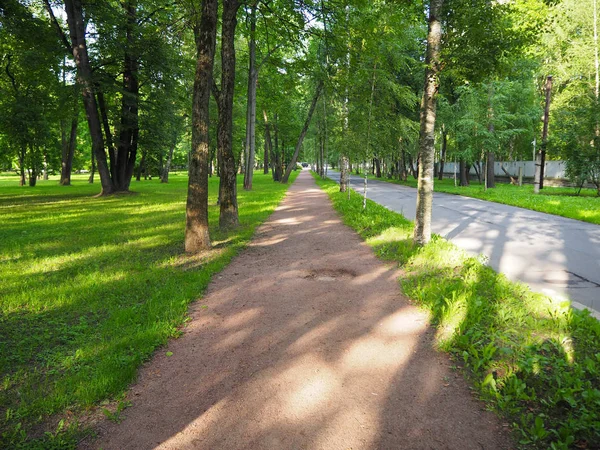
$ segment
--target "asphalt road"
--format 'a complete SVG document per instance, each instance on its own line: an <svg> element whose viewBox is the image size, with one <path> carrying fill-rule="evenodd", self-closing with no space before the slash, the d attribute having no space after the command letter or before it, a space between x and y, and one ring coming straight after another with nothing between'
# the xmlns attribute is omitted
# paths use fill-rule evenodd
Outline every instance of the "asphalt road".
<svg viewBox="0 0 600 450"><path fill-rule="evenodd" d="M575 308L589 308L595 316L600 319L600 226L575 220L472 198L435 192L433 203L432 232L440 235L473 254L487 255L489 265L509 278L527 283L534 291L541 292L557 298L569 298ZM393 211L399 212L411 220L415 220L416 189L380 181L369 180L367 197ZM351 186L362 193L363 187L363 178L352 175ZM339 173L329 170L329 177L339 182Z"/></svg>

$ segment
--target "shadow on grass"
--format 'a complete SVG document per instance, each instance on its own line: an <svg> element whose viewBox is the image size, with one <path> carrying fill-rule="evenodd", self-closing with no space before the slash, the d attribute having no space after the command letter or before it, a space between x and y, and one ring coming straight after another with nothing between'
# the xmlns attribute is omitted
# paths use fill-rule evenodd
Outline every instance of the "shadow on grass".
<svg viewBox="0 0 600 450"><path fill-rule="evenodd" d="M214 249L199 256L186 255L183 251L186 183L183 179L168 185L155 184L135 185L140 195L109 198L90 198L87 186L81 196L76 188L64 195L48 195L44 188L37 191L39 201L17 195L5 198L8 205L0 226L0 276L3 286L0 311L0 446L13 447L26 440L33 427L57 413L75 412L118 394L132 381L141 362L148 358L155 348L179 333L177 327L183 323L189 303L201 296L213 274L221 270L249 240L258 224L265 220L283 196L287 188L271 181L269 177L257 176L253 193L240 190L240 227L226 232L217 230L218 206L209 207L211 236L216 245ZM216 200L218 181L217 177L210 182L211 199ZM64 188L49 186L51 192Z"/></svg>

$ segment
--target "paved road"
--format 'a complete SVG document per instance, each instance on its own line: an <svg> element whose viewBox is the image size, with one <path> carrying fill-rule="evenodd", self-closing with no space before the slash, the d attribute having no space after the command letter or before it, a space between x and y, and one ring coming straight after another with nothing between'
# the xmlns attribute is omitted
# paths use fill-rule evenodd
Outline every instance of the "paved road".
<svg viewBox="0 0 600 450"><path fill-rule="evenodd" d="M473 254L485 254L489 259L489 265L511 279L525 282L535 291L542 292L555 297L565 297L572 300L574 306L579 308L588 307L600 320L600 226L570 219L510 206L454 195L435 193L433 203L433 231ZM415 217L416 189L380 181L369 180L368 198L394 211L400 212L412 221ZM352 175L351 186L362 193L364 179ZM339 173L330 171L328 176L339 182Z"/></svg>

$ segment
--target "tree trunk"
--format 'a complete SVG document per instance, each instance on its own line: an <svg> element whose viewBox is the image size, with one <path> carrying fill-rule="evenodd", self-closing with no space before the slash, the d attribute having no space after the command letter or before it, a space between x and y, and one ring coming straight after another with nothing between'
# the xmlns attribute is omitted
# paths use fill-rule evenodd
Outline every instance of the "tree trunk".
<svg viewBox="0 0 600 450"><path fill-rule="evenodd" d="M254 1L250 8L250 29L249 52L249 63L247 100L246 133L246 140L247 158L244 179L244 189L248 190L252 190L252 183L255 159L255 133L256 111L256 92L258 75L258 71L256 65L256 44L255 40L256 28L256 19L257 1Z"/></svg>
<svg viewBox="0 0 600 450"><path fill-rule="evenodd" d="M141 159L138 168L136 176L136 181L140 181L142 172L144 172L145 178L146 179L147 178L147 174L145 168L146 160L146 156L147 152L143 150Z"/></svg>
<svg viewBox="0 0 600 450"><path fill-rule="evenodd" d="M19 161L20 179L20 186L25 186L27 182L25 171L25 162L26 148L22 147L19 152L19 158L18 156Z"/></svg>
<svg viewBox="0 0 600 450"><path fill-rule="evenodd" d="M282 179L282 183L287 183L292 170L296 166L297 160L298 155L304 138L306 134L312 118L317 102L322 90L323 86L323 82L319 82L311 105L308 114L307 118L304 125L297 142L294 153L288 165L285 173Z"/></svg>
<svg viewBox="0 0 600 450"><path fill-rule="evenodd" d="M35 167L32 167L30 171L29 172L29 186L31 187L35 187L37 182L38 175L37 171Z"/></svg>
<svg viewBox="0 0 600 450"><path fill-rule="evenodd" d="M104 132L104 137L108 152L109 158L108 157L110 174L112 180L116 179L116 162L117 158L113 140L113 137L108 119L107 109L104 94L101 90L98 89L97 96L98 101L98 105L101 117L103 130Z"/></svg>
<svg viewBox="0 0 600 450"><path fill-rule="evenodd" d="M190 159L187 204L186 202L186 212L185 251L195 253L211 248L209 233L208 210L208 166L210 137L209 136L209 105L212 83L214 58L216 42L217 16L218 4L217 0L202 0L200 16L194 18L194 32L197 54L197 59L193 92L192 117L192 148Z"/></svg>
<svg viewBox="0 0 600 450"><path fill-rule="evenodd" d="M536 155L534 185L534 193L539 193L543 186L545 158L548 136L549 110L551 97L552 83L553 79L552 76L548 76L546 80L546 94L544 115L542 137L542 143L539 150Z"/></svg>
<svg viewBox="0 0 600 450"><path fill-rule="evenodd" d="M501 168L504 173L507 177L509 177L511 184L516 185L518 185L518 183L516 179L507 171L503 165L501 165Z"/></svg>
<svg viewBox="0 0 600 450"><path fill-rule="evenodd" d="M274 119L275 120L274 125L274 139L275 145L273 151L274 168L273 175L273 181L277 182L281 181L282 173L283 175L282 165L282 161L280 157L279 150L279 139L278 128L277 121L279 115L275 114Z"/></svg>
<svg viewBox="0 0 600 450"><path fill-rule="evenodd" d="M88 182L89 184L93 184L94 183L94 179L96 168L94 153L92 150L91 155L91 163L90 174L88 178Z"/></svg>
<svg viewBox="0 0 600 450"><path fill-rule="evenodd" d="M238 225L237 180L235 157L233 151L233 104L235 81L236 55L235 50L235 32L237 24L237 14L240 4L237 0L224 0L223 4L222 19L221 60L222 71L221 76L221 90L217 102L219 106L218 135L218 154L220 178L219 183L219 203L220 207L219 222L220 228L230 228Z"/></svg>
<svg viewBox="0 0 600 450"><path fill-rule="evenodd" d="M168 183L169 179L169 174L173 155L176 144L174 143L170 148L168 156L164 167L161 176L161 183Z"/></svg>
<svg viewBox="0 0 600 450"><path fill-rule="evenodd" d="M379 157L374 159L375 165L375 175L377 178L381 178L382 177L381 164Z"/></svg>
<svg viewBox="0 0 600 450"><path fill-rule="evenodd" d="M77 135L78 119L78 108L76 107L74 115L72 119L70 132L69 139L67 143L66 155L63 148L63 157L61 167L61 176L60 185L71 185L71 176L73 160L76 142Z"/></svg>
<svg viewBox="0 0 600 450"><path fill-rule="evenodd" d="M489 149L486 156L486 174L485 178L486 188L495 188L495 169L494 171L495 156L493 150L489 151ZM490 81L488 92L488 131L492 137L495 133L495 129L493 121L494 119L494 111L492 102L494 91L493 83Z"/></svg>
<svg viewBox="0 0 600 450"><path fill-rule="evenodd" d="M265 166L265 174L267 174L270 166L272 171L274 175L274 165L272 156L274 156L273 151L273 145L270 130L270 124L268 120L268 116L266 110L263 109L263 115L265 126L265 159L268 163Z"/></svg>
<svg viewBox="0 0 600 450"><path fill-rule="evenodd" d="M414 242L418 245L423 245L429 242L431 235L431 219L433 192L433 173L436 109L436 103L439 84L438 74L440 69L440 51L442 32L441 23L438 18L443 4L443 0L430 0L429 21L427 41L426 70L423 96L421 101L419 152L419 170L415 226L414 231Z"/></svg>
<svg viewBox="0 0 600 450"><path fill-rule="evenodd" d="M138 73L138 60L134 35L137 24L137 0L129 0L123 6L126 13L126 40L123 64L123 93L121 99L121 114L116 166L116 177L113 181L116 191L128 191L133 174L137 152L137 136L139 132L138 115L139 92Z"/></svg>
<svg viewBox="0 0 600 450"><path fill-rule="evenodd" d="M468 164L466 164L465 160L461 159L459 163L460 182L459 185L462 186L469 186L469 170L470 168Z"/></svg>
<svg viewBox="0 0 600 450"><path fill-rule="evenodd" d="M270 163L270 151L271 153L270 145L269 141L268 141L266 136L268 128L268 123L265 123L265 132L264 147L263 168L263 174L266 175L269 173Z"/></svg>
<svg viewBox="0 0 600 450"><path fill-rule="evenodd" d="M440 181L443 180L444 169L446 157L447 145L447 137L448 135L446 130L444 126L442 126L442 144L439 169L438 178Z"/></svg>
<svg viewBox="0 0 600 450"><path fill-rule="evenodd" d="M101 195L111 194L114 190L108 167L106 155L104 149L104 141L102 135L100 121L94 90L92 79L92 73L87 50L87 46L85 38L85 25L83 17L82 4L82 0L65 0L65 9L70 32L72 46L72 50L77 70L77 81L81 88L84 106L86 113L93 150L96 159L102 187Z"/></svg>
<svg viewBox="0 0 600 450"><path fill-rule="evenodd" d="M346 192L349 188L349 180L350 176L349 171L349 161L347 155L342 155L340 158L340 192Z"/></svg>
<svg viewBox="0 0 600 450"><path fill-rule="evenodd" d="M495 157L494 152L487 152L486 167L486 188L495 188L495 169L494 171L495 163Z"/></svg>

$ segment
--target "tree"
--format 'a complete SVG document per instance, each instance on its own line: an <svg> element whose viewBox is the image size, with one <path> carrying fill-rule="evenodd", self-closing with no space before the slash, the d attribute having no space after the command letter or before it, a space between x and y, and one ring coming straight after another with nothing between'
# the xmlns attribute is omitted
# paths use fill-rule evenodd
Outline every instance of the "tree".
<svg viewBox="0 0 600 450"><path fill-rule="evenodd" d="M201 12L193 11L193 25L197 54L196 71L194 81L192 116L192 149L190 158L188 190L186 210L185 251L191 253L196 253L210 248L210 242L208 216L208 177L209 155L209 103L211 94L216 37L218 0L201 0Z"/></svg>
<svg viewBox="0 0 600 450"><path fill-rule="evenodd" d="M440 20L440 15L444 0L431 0L429 7L429 15L428 26L425 82L421 106L419 150L419 171L414 239L416 245L423 245L429 242L431 235L431 220L433 189L433 170L435 130L436 110L436 99L439 87L438 75L440 68L440 49L442 34L442 28Z"/></svg>
<svg viewBox="0 0 600 450"><path fill-rule="evenodd" d="M283 183L287 183L290 175L292 171L296 166L297 161L300 150L302 146L303 141L306 134L312 118L318 100L323 88L323 82L319 82L316 88L307 116L306 120L298 138L293 155L288 165L285 173L281 181Z"/></svg>
<svg viewBox="0 0 600 450"><path fill-rule="evenodd" d="M236 59L235 48L235 32L237 24L237 13L241 4L236 0L224 0L223 4L222 19L221 46L221 89L217 88L216 83L213 87L218 107L218 154L220 180L219 187L219 194L220 208L219 225L222 229L238 226L237 186L235 157L233 151L233 115Z"/></svg>

